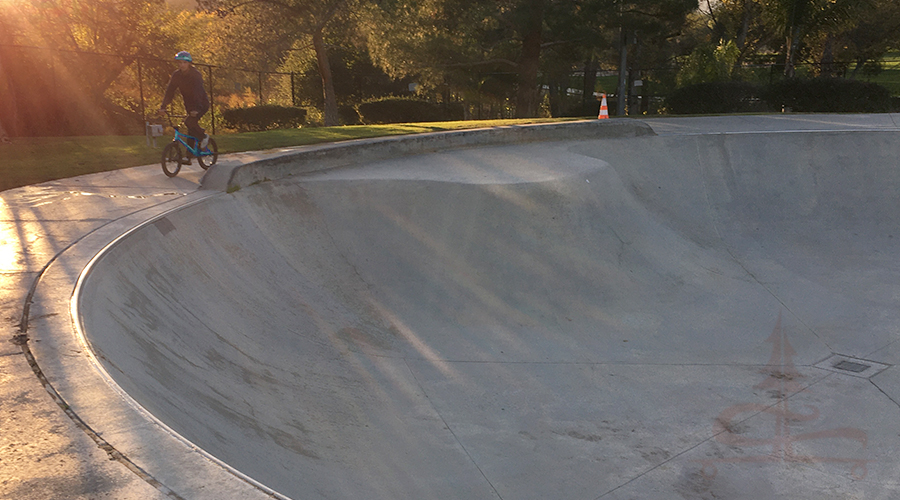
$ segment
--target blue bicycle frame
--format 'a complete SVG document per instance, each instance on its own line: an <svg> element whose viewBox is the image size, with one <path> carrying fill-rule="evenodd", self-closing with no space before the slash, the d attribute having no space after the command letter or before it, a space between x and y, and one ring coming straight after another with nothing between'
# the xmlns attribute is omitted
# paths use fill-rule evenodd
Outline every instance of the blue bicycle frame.
<svg viewBox="0 0 900 500"><path fill-rule="evenodd" d="M189 135L180 132L178 125L173 127L175 134L172 141L180 142L194 157L205 156L210 156L214 154L207 147L200 151L199 147L201 140ZM195 146L190 146L187 141L192 139Z"/></svg>
<svg viewBox="0 0 900 500"><path fill-rule="evenodd" d="M162 169L167 176L172 177L177 175L182 165L189 165L193 157L197 158L198 164L205 170L217 162L218 154L218 148L214 139L210 136L207 146L202 148L200 146L201 139L191 136L180 131L179 127L184 126L183 122L176 127L172 122L173 115L166 113L170 125L174 130L173 140L163 148L161 163ZM175 115L176 118L187 118L182 115ZM188 143L193 142L193 146Z"/></svg>

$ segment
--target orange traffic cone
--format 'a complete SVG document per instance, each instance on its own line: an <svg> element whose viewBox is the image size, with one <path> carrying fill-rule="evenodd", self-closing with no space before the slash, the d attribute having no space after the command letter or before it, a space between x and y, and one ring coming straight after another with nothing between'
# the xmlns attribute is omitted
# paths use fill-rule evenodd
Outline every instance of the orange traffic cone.
<svg viewBox="0 0 900 500"><path fill-rule="evenodd" d="M609 117L607 103L607 98L605 93L603 93L601 99L601 103L599 112L598 119L608 119Z"/></svg>

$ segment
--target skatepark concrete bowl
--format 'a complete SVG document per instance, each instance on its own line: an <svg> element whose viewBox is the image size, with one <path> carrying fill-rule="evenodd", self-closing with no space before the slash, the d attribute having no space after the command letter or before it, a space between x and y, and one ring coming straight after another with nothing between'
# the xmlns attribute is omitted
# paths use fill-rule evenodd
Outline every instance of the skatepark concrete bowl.
<svg viewBox="0 0 900 500"><path fill-rule="evenodd" d="M127 395L185 440L279 495L299 499L453 499L892 498L900 492L899 433L900 364L900 136L894 124L877 130L840 121L785 122L776 117L748 117L746 131L706 118L703 130L681 130L665 121L568 124L524 139L416 146L410 150L319 152L313 160L287 156L228 172L229 190L158 216L118 239L94 260L79 285L77 322L101 366Z"/></svg>

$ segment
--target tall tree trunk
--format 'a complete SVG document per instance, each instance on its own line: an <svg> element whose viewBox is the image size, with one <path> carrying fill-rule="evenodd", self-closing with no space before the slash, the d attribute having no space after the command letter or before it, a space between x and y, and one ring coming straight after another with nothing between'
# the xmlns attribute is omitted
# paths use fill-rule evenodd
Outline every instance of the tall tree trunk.
<svg viewBox="0 0 900 500"><path fill-rule="evenodd" d="M10 53L13 49L10 47L12 40L11 36L0 37L0 42L8 46L0 46L0 91L0 122L0 142L8 143L10 134L14 137L18 135L18 118L17 95L15 83L12 77L12 69L8 63L16 59ZM6 30L7 27L0 23L0 29Z"/></svg>
<svg viewBox="0 0 900 500"><path fill-rule="evenodd" d="M0 90L4 90L0 95L4 96L0 100L0 143L9 143L9 134L7 131L7 126L15 136L17 112L15 91L5 73L2 54L0 54ZM0 47L0 51L4 50Z"/></svg>
<svg viewBox="0 0 900 500"><path fill-rule="evenodd" d="M550 111L551 117L559 117L561 112L560 86L559 79L553 75L549 80L548 85L548 92Z"/></svg>
<svg viewBox="0 0 900 500"><path fill-rule="evenodd" d="M859 71L863 66L866 60L866 58L862 56L856 58L854 68L848 77L851 80L855 80L857 76Z"/></svg>
<svg viewBox="0 0 900 500"><path fill-rule="evenodd" d="M627 65L628 55L628 36L625 26L620 28L620 50L619 73L617 91L617 109L616 116L625 116L626 112L626 102L628 91Z"/></svg>
<svg viewBox="0 0 900 500"><path fill-rule="evenodd" d="M736 40L736 45L740 54L735 61L732 70L733 76L742 67L749 30L753 12L753 0L744 0L741 27Z"/></svg>
<svg viewBox="0 0 900 500"><path fill-rule="evenodd" d="M791 0L786 24L788 28L786 44L786 55L784 76L792 79L795 75L795 67L802 36L803 27L807 20L807 16L810 6L810 0Z"/></svg>
<svg viewBox="0 0 900 500"><path fill-rule="evenodd" d="M819 71L819 76L831 77L835 75L834 60L834 36L829 33L826 37L822 56L820 60Z"/></svg>
<svg viewBox="0 0 900 500"><path fill-rule="evenodd" d="M331 72L329 59L323 36L322 29L318 29L313 34L313 43L316 54L319 72L322 80L324 97L324 126L335 126L340 125L332 72Z"/></svg>
<svg viewBox="0 0 900 500"><path fill-rule="evenodd" d="M638 103L638 92L634 82L641 79L641 52L642 45L640 44L637 31L635 33L633 55L629 66L628 79L628 104L629 114L634 114L633 111L640 113L640 106Z"/></svg>
<svg viewBox="0 0 900 500"><path fill-rule="evenodd" d="M791 27L789 37L786 41L787 54L786 55L784 75L789 78L793 78L795 75L795 68L797 52L799 50L800 38L800 34L801 28L796 25Z"/></svg>
<svg viewBox="0 0 900 500"><path fill-rule="evenodd" d="M525 9L527 9L523 30L523 35L522 57L519 64L519 77L518 81L516 115L519 118L537 117L540 93L538 85L538 75L542 40L543 18L543 0L528 0Z"/></svg>
<svg viewBox="0 0 900 500"><path fill-rule="evenodd" d="M749 31L750 22L752 17L752 0L745 0L743 6L741 28L738 34L736 41L737 48L742 51L745 47L747 38Z"/></svg>
<svg viewBox="0 0 900 500"><path fill-rule="evenodd" d="M583 80L582 108L582 112L585 112L590 108L588 107L596 104L597 100L594 95L597 79L597 63L593 56L587 61L585 62Z"/></svg>

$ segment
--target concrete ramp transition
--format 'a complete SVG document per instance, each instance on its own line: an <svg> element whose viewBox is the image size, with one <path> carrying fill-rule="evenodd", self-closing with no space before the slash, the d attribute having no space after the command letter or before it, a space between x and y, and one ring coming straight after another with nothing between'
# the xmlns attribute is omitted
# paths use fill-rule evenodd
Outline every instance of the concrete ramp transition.
<svg viewBox="0 0 900 500"><path fill-rule="evenodd" d="M79 300L85 336L106 370L133 399L187 440L280 494L297 499L458 499L887 498L898 489L900 393L900 306L900 139L896 131L847 130L565 138L353 159L353 164L255 183L164 215L135 230L106 251L84 279Z"/></svg>

